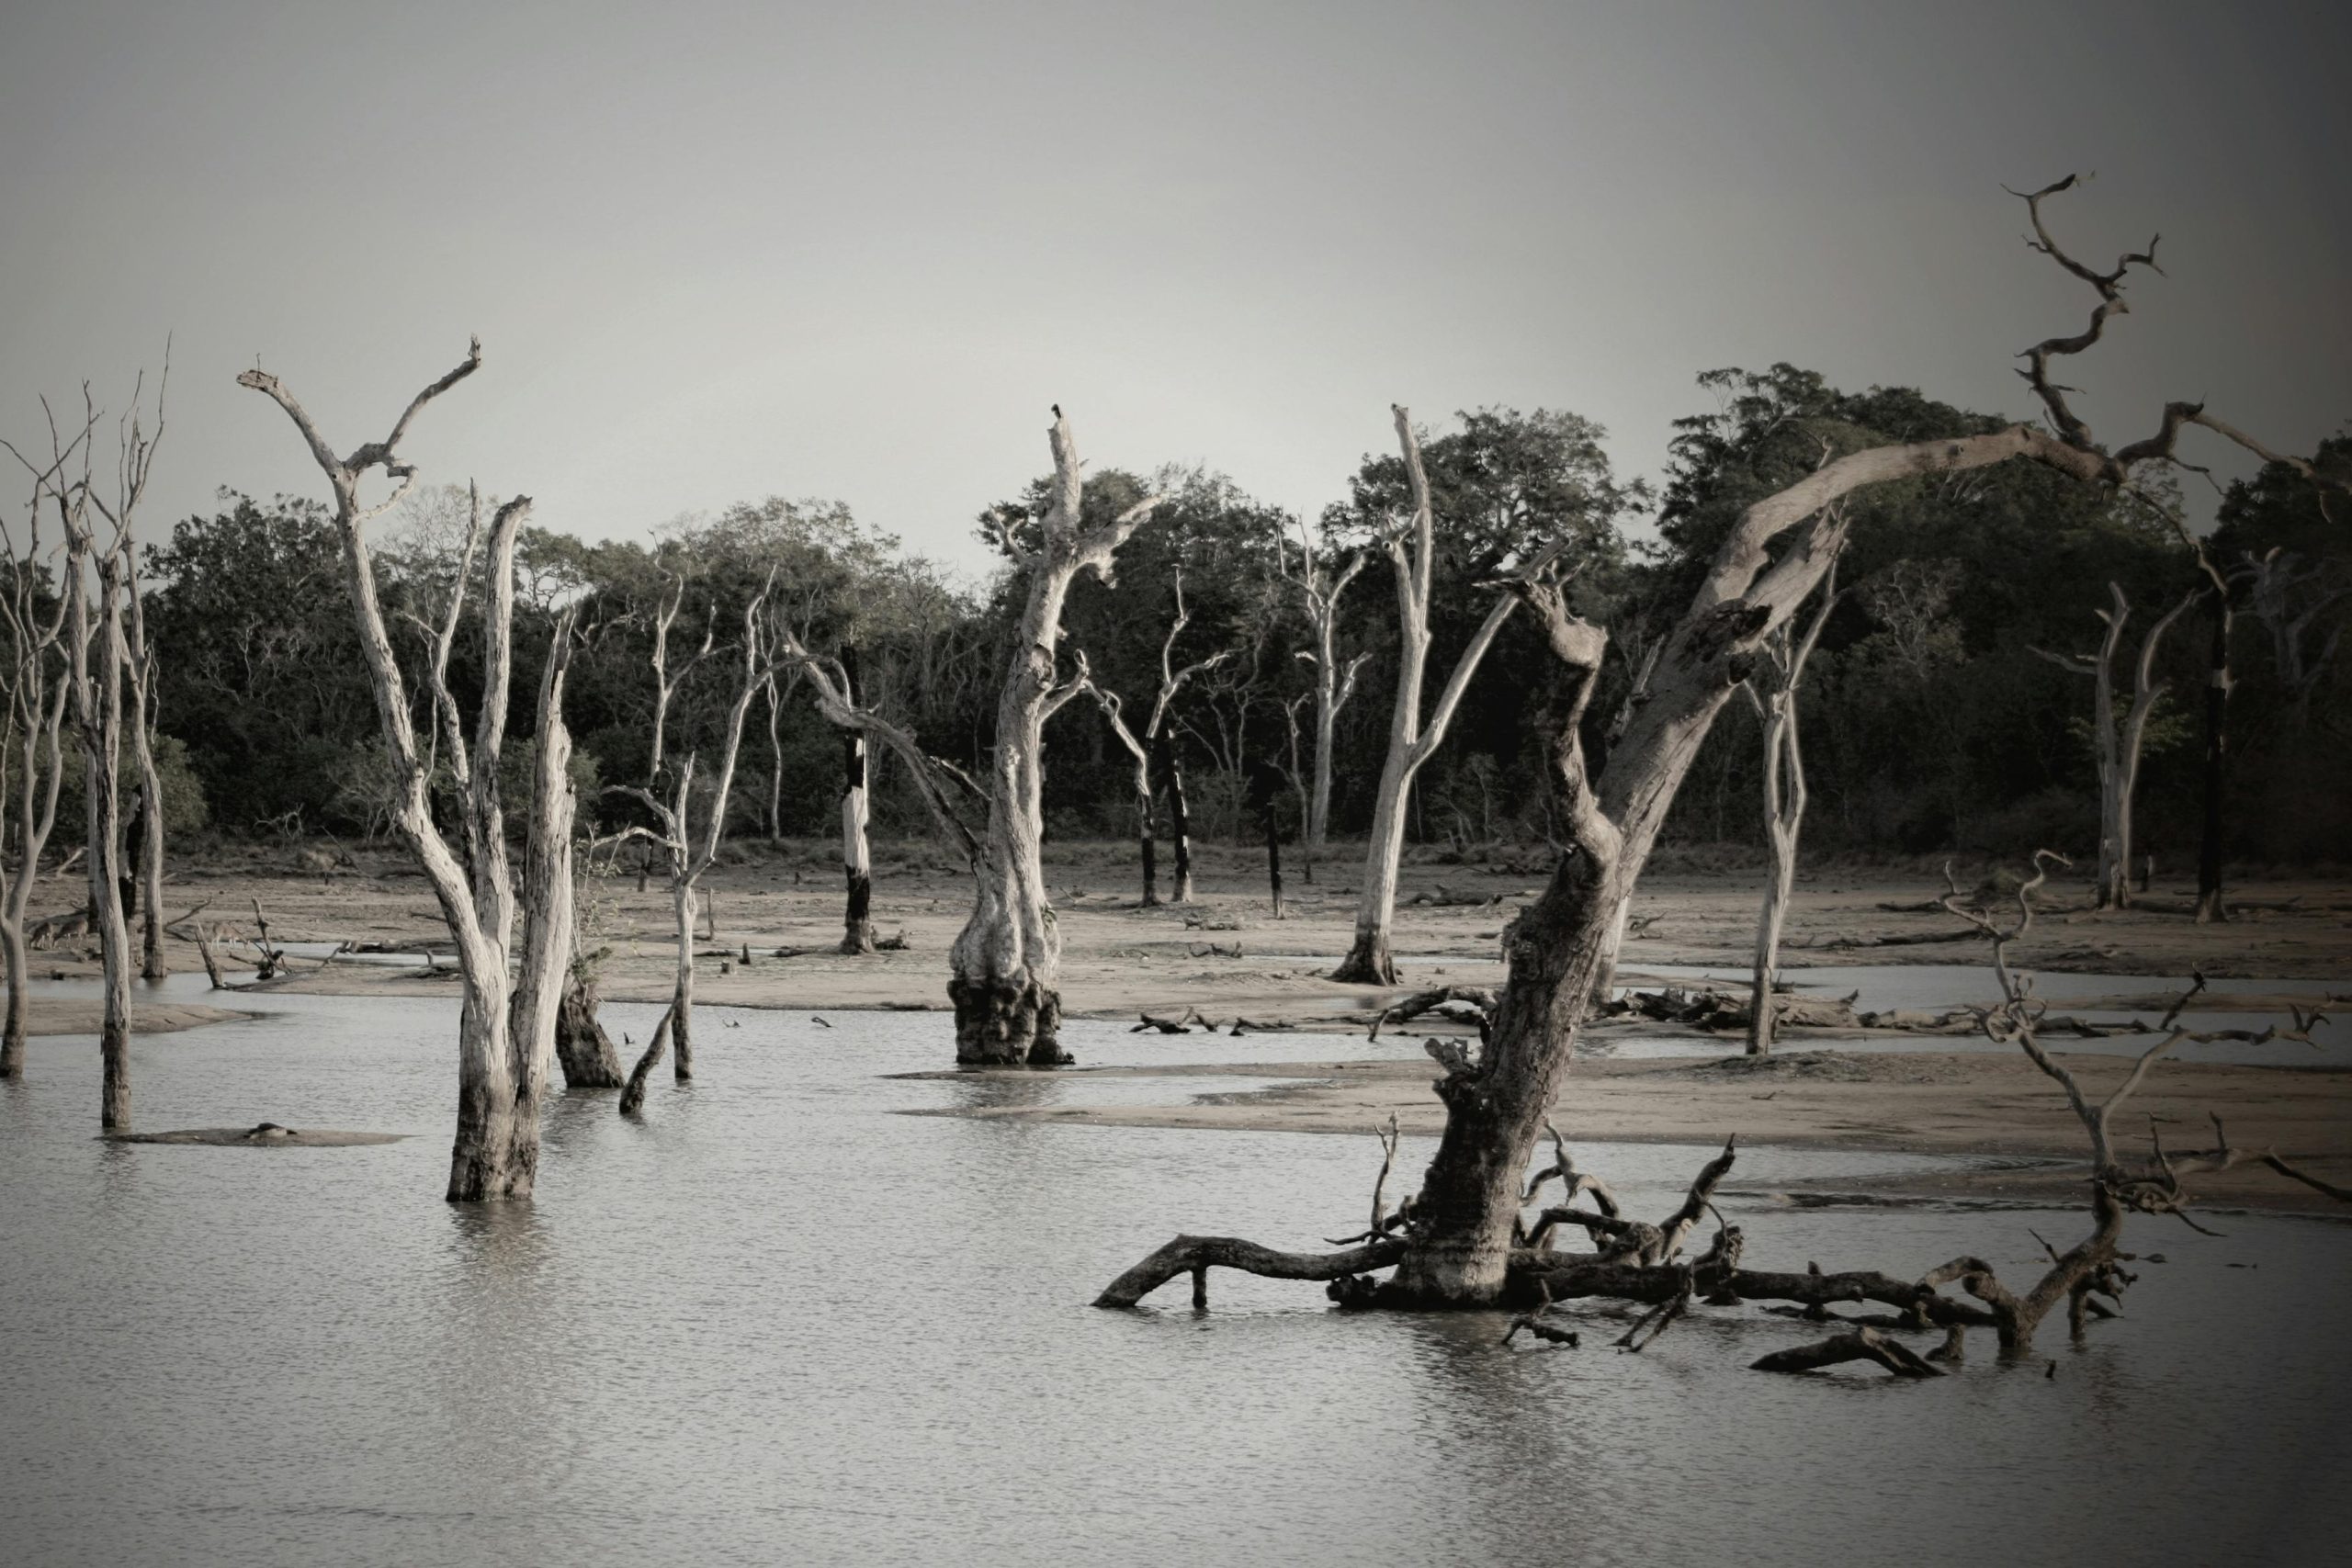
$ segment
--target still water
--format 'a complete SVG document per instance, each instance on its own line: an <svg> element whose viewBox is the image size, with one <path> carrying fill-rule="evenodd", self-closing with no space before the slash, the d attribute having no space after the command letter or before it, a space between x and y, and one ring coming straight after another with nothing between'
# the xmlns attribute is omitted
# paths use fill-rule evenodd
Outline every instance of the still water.
<svg viewBox="0 0 2352 1568"><path fill-rule="evenodd" d="M1007 1101L1087 1103L1137 1088L1082 1075L908 1081L950 1054L940 1015L698 1011L696 1085L656 1084L643 1124L623 1123L604 1094L555 1106L537 1202L486 1212L444 1206L454 1003L277 996L248 998L263 1018L135 1043L138 1115L143 1128L280 1123L417 1133L397 1145L323 1150L120 1145L96 1141L96 1051L88 1039L36 1039L27 1083L0 1087L0 1562L13 1563L1193 1562L2292 1562L2342 1561L2352 1478L2342 1438L2351 1408L2352 1229L2315 1222L2229 1217L2222 1240L2144 1222L2137 1244L2160 1250L2119 1321L2075 1347L2058 1325L2030 1365L2002 1367L1981 1337L1962 1376L1909 1386L1851 1369L1800 1380L1743 1371L1806 1328L1743 1309L1687 1321L1637 1357L1604 1348L1616 1325L1599 1318L1581 1348L1498 1349L1498 1317L1335 1316L1314 1288L1217 1276L1205 1316L1175 1286L1143 1313L1102 1314L1085 1304L1110 1277L1181 1228L1304 1247L1359 1226L1376 1156L1370 1139L1050 1125L900 1113ZM1735 1202L1757 1262L1919 1269L1967 1250L2020 1272L2073 1216L1950 1208L1798 1210ZM1080 1022L1070 1043L1099 1063L1328 1055L1329 1040L1152 1041ZM1596 1145L1587 1154L1640 1212L1668 1208L1706 1150ZM1917 1164L1890 1156L1758 1150L1741 1160L1747 1184ZM608 1010L642 1041L652 1009Z"/></svg>

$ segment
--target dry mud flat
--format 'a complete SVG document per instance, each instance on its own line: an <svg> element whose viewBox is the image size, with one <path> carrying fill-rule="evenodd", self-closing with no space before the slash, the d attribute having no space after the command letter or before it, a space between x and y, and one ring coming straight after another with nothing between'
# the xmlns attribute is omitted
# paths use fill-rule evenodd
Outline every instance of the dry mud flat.
<svg viewBox="0 0 2352 1568"><path fill-rule="evenodd" d="M1332 1060L1304 1066L1219 1066L1211 1035L1167 1040L1170 1056L1210 1060L1151 1074L1286 1079L1275 1090L1204 1103L1172 1088L1169 1106L993 1111L1104 1123L1361 1133L1394 1111L1408 1131L1435 1132L1442 1119L1424 1061L1347 1062L1342 1041L1391 995L1323 977L1351 934L1354 854L1328 860L1317 885L1293 880L1288 919L1272 918L1256 855L1203 845L1194 905L1137 909L1132 845L1050 845L1046 867L1065 942L1061 984L1069 1015L1132 1021L1139 1012L1275 1021L1334 1033ZM1709 1143L1735 1131L1748 1142L2019 1157L2028 1163L1974 1174L1965 1185L1990 1195L2048 1198L2079 1190L2072 1161L2081 1146L2053 1088L2018 1055L1838 1052L1789 1056L1761 1068L1690 1059L1578 1061L1561 1123L1577 1140ZM876 854L875 916L880 932L904 932L907 950L858 958L835 954L842 890L831 844L749 845L708 878L717 923L696 984L706 1005L790 1009L944 1009L944 953L967 909L967 880L920 844ZM2203 928L2187 919L2188 886L2159 883L2143 911L2092 913L2080 886L2056 885L2018 963L2058 973L2279 977L2277 997L2230 998L2234 1008L2352 991L2352 886L2310 880L2239 883L2240 918ZM257 899L278 942L419 944L444 936L431 897L394 853L361 854L330 874L291 873L289 853L261 852L180 871L165 898L173 915L203 899L207 922L249 934ZM2352 1075L2330 1070L2169 1063L2133 1099L2132 1143L2152 1112L2174 1146L2210 1144L2209 1111L2220 1111L2236 1145L2275 1147L2339 1183L2352 1177ZM1979 964L1983 947L1928 902L1941 885L1936 874L1827 870L1800 880L1784 965ZM1405 985L1499 984L1499 931L1544 881L1530 855L1518 864L1418 863L1407 866L1395 933ZM1649 875L1636 899L1625 967L1698 964L1736 975L1751 941L1759 873L1666 871ZM593 940L614 949L603 985L611 999L661 1001L670 991L670 905L664 886L616 875L595 883ZM347 958L297 961L288 988L348 994L448 994L447 979ZM2206 1187L2217 1201L2304 1205L2279 1178L2237 1170ZM2124 1069L2118 1057L2086 1053L2068 1058L2093 1093ZM85 973L86 959L42 953L35 973ZM193 946L177 945L175 969L198 967ZM95 1002L50 1000L49 1010L87 1009L95 1030ZM207 1012L182 1003L164 1017Z"/></svg>

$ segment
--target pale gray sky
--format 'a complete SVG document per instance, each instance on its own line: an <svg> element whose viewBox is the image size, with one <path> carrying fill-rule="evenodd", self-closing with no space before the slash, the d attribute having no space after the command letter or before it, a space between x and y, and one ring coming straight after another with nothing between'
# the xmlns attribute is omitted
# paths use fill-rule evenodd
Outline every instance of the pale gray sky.
<svg viewBox="0 0 2352 1568"><path fill-rule="evenodd" d="M232 378L257 357L302 396L340 446L379 436L406 396L483 336L485 369L422 421L407 448L431 479L535 493L547 525L604 536L768 492L837 496L918 547L977 566L969 517L1046 467L1046 405L1062 402L1096 464L1205 460L1264 498L1312 513L1385 436L1391 400L1431 420L1478 403L1566 407L1602 421L1623 468L1652 472L1702 369L1793 359L1849 385L1901 380L1972 405L2030 412L2012 354L2084 318L2088 294L2021 246L2022 210L1997 188L2096 169L2098 180L2053 209L2064 234L2101 262L2161 228L2169 277L2145 279L2095 363L2065 367L2102 436L2138 434L2167 396L2199 397L2278 444L2305 449L2352 415L2352 259L2345 174L2352 6L2330 5L1051 5L9 3L0 28L0 431L28 433L38 395L92 378L115 403L175 333L171 433L157 472L157 521L207 505L214 486L318 492L318 478L280 414Z"/></svg>

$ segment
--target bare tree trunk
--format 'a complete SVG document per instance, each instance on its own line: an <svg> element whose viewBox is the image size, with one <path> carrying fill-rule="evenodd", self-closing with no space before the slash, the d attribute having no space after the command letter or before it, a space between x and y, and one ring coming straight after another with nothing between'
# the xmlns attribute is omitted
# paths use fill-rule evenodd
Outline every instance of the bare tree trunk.
<svg viewBox="0 0 2352 1568"><path fill-rule="evenodd" d="M413 398L387 437L338 457L301 406L273 375L256 368L239 374L238 384L270 396L293 423L331 486L348 592L388 752L399 775L394 827L415 856L456 942L462 988L458 1042L458 1107L447 1196L453 1202L529 1198L537 1168L540 1108L553 1042L555 1003L571 943L554 939L571 916L568 888L560 912L537 907L569 875L569 823L557 834L556 815L569 808L569 790L543 789L533 819L525 897L530 906L520 976L510 974L516 909L497 779L511 683L514 541L530 502L519 496L496 509L483 564L481 697L470 749L446 672L481 528L479 495L428 675L440 743L463 790L455 847L434 818L428 767L417 739L405 681L384 621L363 525L397 502L413 482L414 469L394 455L405 430L424 405L480 368L479 339L461 364ZM560 736L560 694L542 691L543 770L569 753L569 736ZM370 509L359 503L359 481L379 467L398 481L392 498ZM558 649L549 678L560 682ZM518 992L525 1025L515 1027Z"/></svg>
<svg viewBox="0 0 2352 1568"><path fill-rule="evenodd" d="M1434 548L1433 504L1417 438L1407 410L1399 405L1392 410L1413 501L1412 517L1385 542L1395 570L1399 615L1398 680L1393 705L1390 740L1382 773L1351 951L1331 977L1341 982L1396 985L1390 933L1411 790L1415 776L1439 747L1477 668L1519 600L1502 593L1469 642L1426 720L1420 710L1430 634L1429 626Z"/></svg>
<svg viewBox="0 0 2352 1568"><path fill-rule="evenodd" d="M771 843L781 843L784 838L781 809L784 762L779 725L782 694L773 677L766 686L767 728L771 756L766 812L766 831Z"/></svg>
<svg viewBox="0 0 2352 1568"><path fill-rule="evenodd" d="M1104 525L1088 531L1083 525L1081 469L1068 423L1057 414L1049 434L1057 471L1052 499L1041 522L1039 547L1028 559L1028 594L1001 695L988 791L989 817L974 856L976 898L973 913L951 947L949 994L956 1013L958 1064L970 1066L1059 1065L1070 1059L1058 1044L1059 998L1055 986L1059 947L1040 863L1042 737L1045 720L1083 688L1085 678L1057 685L1055 652L1068 586L1080 570L1106 571L1115 551L1159 499L1151 496Z"/></svg>
<svg viewBox="0 0 2352 1568"><path fill-rule="evenodd" d="M690 1027L695 969L695 926L698 912L696 891L691 880L680 879L673 883L673 904L676 919L676 963L671 1012L674 1045L673 1079L677 1082L691 1081L693 1072Z"/></svg>
<svg viewBox="0 0 2352 1568"><path fill-rule="evenodd" d="M1305 829L1306 858L1308 865L1327 844L1336 724L1340 713L1353 694L1358 674L1368 654L1359 653L1341 669L1337 655L1338 604L1349 585L1372 559L1368 553L1357 553L1334 577L1319 559L1315 538L1300 521L1300 565L1295 573L1288 572L1286 553L1283 560L1283 569L1297 585L1304 599L1314 643L1316 718L1312 784Z"/></svg>
<svg viewBox="0 0 2352 1568"><path fill-rule="evenodd" d="M1114 735L1129 752L1135 763L1137 823L1143 881L1141 908L1158 907L1154 772L1166 780L1170 794L1176 904L1190 903L1192 896L1189 831L1181 770L1175 757L1170 722L1172 702L1193 678L1225 662L1231 650L1221 650L1180 669L1172 661L1175 646L1191 619L1183 595L1183 574L1180 565L1174 575L1174 616L1161 646L1159 682L1149 715L1140 736L1125 721L1123 698L1094 682L1081 650L1077 687L1091 692Z"/></svg>
<svg viewBox="0 0 2352 1568"><path fill-rule="evenodd" d="M560 1002L555 1029L555 1048L569 1089L617 1089L625 1082L614 1043L598 1019L599 998L594 981L576 963L571 970Z"/></svg>
<svg viewBox="0 0 2352 1568"><path fill-rule="evenodd" d="M2201 815L2196 921L2200 924L2226 921L2230 918L2223 889L2223 857L2226 819L2227 718L2232 685L2230 653L2233 612L2226 584L2214 573L2215 586L2208 592L2212 615L2203 707L2203 752L2201 769Z"/></svg>
<svg viewBox="0 0 2352 1568"><path fill-rule="evenodd" d="M45 615L41 608L47 576L36 505L25 555L16 556L12 537L8 592L0 598L0 614L7 622L11 669L5 716L6 735L17 743L10 777L8 748L0 747L0 790L13 787L15 867L0 876L0 962L5 962L8 996L4 1021L0 1021L0 1079L18 1079L24 1073L28 1034L29 965L26 925L29 897L54 825L62 776L62 731L70 682L52 680L51 659L63 630L66 597L54 594Z"/></svg>
<svg viewBox="0 0 2352 1568"><path fill-rule="evenodd" d="M844 954L867 955L876 952L871 915L872 877L867 829L869 818L868 761L865 734L859 729L845 727L841 732L843 758L843 780L841 801L843 864L846 886L844 934L840 949ZM854 645L843 648L842 661L850 704L860 703L857 651Z"/></svg>
<svg viewBox="0 0 2352 1568"><path fill-rule="evenodd" d="M165 851L163 795L154 750L156 671L155 653L147 641L136 561L127 535L120 547L129 617L125 673L131 702L129 717L141 798L136 877L141 889L141 977L152 982L166 978L169 973L163 948L162 882Z"/></svg>
<svg viewBox="0 0 2352 1568"><path fill-rule="evenodd" d="M1798 707L1804 669L1842 595L1836 585L1837 565L1833 558L1824 581L1821 604L1800 638L1785 622L1766 640L1764 663L1744 685L1763 723L1762 766L1766 826L1771 859L1757 936L1747 1051L1751 1055L1768 1055L1773 1043L1776 1005L1773 973L1796 870L1799 840L1808 798L1800 737Z"/></svg>
<svg viewBox="0 0 2352 1568"><path fill-rule="evenodd" d="M0 1026L0 1079L20 1079L24 1074L28 1026L29 978L28 956L20 920L0 929L0 962L5 962L7 994L5 1026Z"/></svg>
<svg viewBox="0 0 2352 1568"><path fill-rule="evenodd" d="M2097 612L2108 627L2097 654L2066 656L2035 650L2055 664L2092 676L2094 683L2093 729L2101 811L2101 826L2097 874L2098 908L2127 908L2132 903L2132 809L2147 721L2166 683L2154 677L2154 660L2165 631L2198 598L2194 592L2149 628L2135 663L2133 695L2121 719L2118 720L2112 667L2131 608L2119 583L2109 583L2112 607Z"/></svg>
<svg viewBox="0 0 2352 1568"><path fill-rule="evenodd" d="M1172 901L1182 906L1195 900L1191 852L1189 810L1182 766L1173 737L1165 733L1158 738L1160 773L1163 779L1170 807L1170 834L1172 860Z"/></svg>

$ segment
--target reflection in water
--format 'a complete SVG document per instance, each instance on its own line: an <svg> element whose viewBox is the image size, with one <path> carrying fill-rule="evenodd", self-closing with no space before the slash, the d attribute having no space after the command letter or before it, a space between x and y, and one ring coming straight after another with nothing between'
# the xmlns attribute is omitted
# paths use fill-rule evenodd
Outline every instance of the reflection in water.
<svg viewBox="0 0 2352 1568"><path fill-rule="evenodd" d="M2015 1562L2290 1560L2341 1522L2344 1303L2352 1299L2352 1240L2340 1226L2233 1218L2223 1239L2150 1230L2130 1316L2074 1347L2056 1327L2031 1365L2004 1369L1981 1340L1963 1377L1910 1387L1854 1369L1798 1380L1747 1374L1747 1361L1819 1330L1747 1311L1697 1314L1638 1356L1609 1348L1626 1318L1591 1310L1582 1349L1498 1348L1499 1315L1337 1314L1314 1287L1218 1276L1203 1315L1179 1288L1136 1314L1084 1305L1109 1276L1179 1229L1307 1247L1358 1224L1374 1159L1368 1139L1073 1126L897 1113L1167 1092L1167 1082L1036 1074L892 1080L948 1051L943 1017L842 1013L822 1032L797 1014L709 1012L692 1094L658 1078L642 1122L623 1122L608 1092L551 1106L536 1204L465 1210L441 1203L453 1089L452 1004L255 995L267 1019L139 1042L140 1116L148 1127L281 1123L413 1132L404 1143L347 1149L212 1149L99 1143L91 1043L36 1039L28 1081L0 1092L0 1538L9 1562ZM2080 1217L1962 1211L1810 1210L1731 1198L1759 1261L1917 1271L1963 1251L2020 1272ZM1161 1043L1081 1023L1080 1055L1104 1064L1318 1054L1292 1036ZM1592 1153L1636 1213L1670 1207L1700 1151L1597 1145ZM1758 1185L1918 1168L1918 1158L1758 1148L1741 1171ZM612 1010L640 1042L655 1009Z"/></svg>

